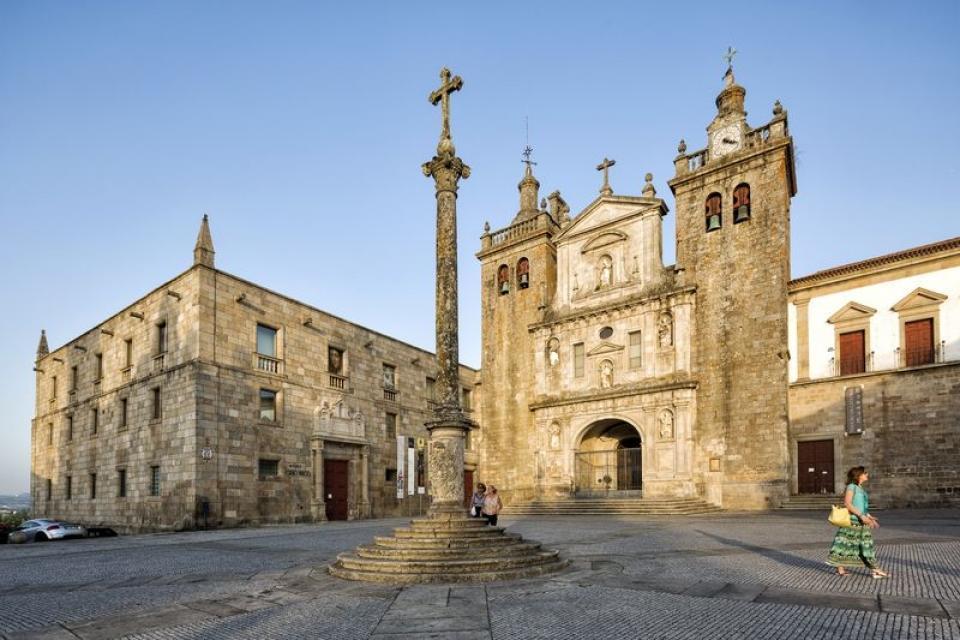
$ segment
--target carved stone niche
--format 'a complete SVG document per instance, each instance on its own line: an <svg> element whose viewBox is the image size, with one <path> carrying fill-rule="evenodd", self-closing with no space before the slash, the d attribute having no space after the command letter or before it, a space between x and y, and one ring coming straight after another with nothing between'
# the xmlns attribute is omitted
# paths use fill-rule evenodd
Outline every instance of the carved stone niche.
<svg viewBox="0 0 960 640"><path fill-rule="evenodd" d="M365 436L366 419L360 410L347 407L342 398L332 402L324 401L317 410L316 419L316 432L323 437L331 439L363 440Z"/></svg>

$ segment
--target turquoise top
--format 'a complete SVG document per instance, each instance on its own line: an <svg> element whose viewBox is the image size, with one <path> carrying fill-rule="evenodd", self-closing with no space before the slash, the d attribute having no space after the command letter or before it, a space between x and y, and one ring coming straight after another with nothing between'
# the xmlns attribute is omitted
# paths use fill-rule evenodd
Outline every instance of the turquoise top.
<svg viewBox="0 0 960 640"><path fill-rule="evenodd" d="M853 492L852 504L855 511L865 515L869 513L868 507L869 507L868 495L860 486L854 483L847 485L846 490ZM852 512L850 517L859 519Z"/></svg>

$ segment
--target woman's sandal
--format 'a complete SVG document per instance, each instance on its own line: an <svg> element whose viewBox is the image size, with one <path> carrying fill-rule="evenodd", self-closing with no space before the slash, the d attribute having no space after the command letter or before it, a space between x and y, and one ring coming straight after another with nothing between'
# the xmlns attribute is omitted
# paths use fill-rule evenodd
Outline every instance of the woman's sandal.
<svg viewBox="0 0 960 640"><path fill-rule="evenodd" d="M889 577L889 576L890 575L885 572L881 571L874 571L872 574L872 578L875 579L881 579Z"/></svg>

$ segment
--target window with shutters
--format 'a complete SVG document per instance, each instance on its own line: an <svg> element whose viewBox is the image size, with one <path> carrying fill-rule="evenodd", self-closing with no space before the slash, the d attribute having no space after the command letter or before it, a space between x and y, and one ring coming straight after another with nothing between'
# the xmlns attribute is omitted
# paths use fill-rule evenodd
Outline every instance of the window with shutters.
<svg viewBox="0 0 960 640"><path fill-rule="evenodd" d="M840 376L866 372L865 345L865 332L861 330L843 333L839 334L839 348Z"/></svg>
<svg viewBox="0 0 960 640"><path fill-rule="evenodd" d="M911 367L935 363L934 327L933 318L925 318L904 323L904 352L906 366Z"/></svg>
<svg viewBox="0 0 960 640"><path fill-rule="evenodd" d="M718 193L712 193L707 197L705 207L706 231L708 232L720 229L722 225L722 196Z"/></svg>
<svg viewBox="0 0 960 640"><path fill-rule="evenodd" d="M585 369L584 363L585 359L585 349L583 343L578 343L573 345L574 375L577 378L583 378Z"/></svg>
<svg viewBox="0 0 960 640"><path fill-rule="evenodd" d="M749 220L751 216L750 186L745 183L741 183L735 189L733 195L734 224Z"/></svg>
<svg viewBox="0 0 960 640"><path fill-rule="evenodd" d="M640 331L637 331L629 333L629 369L639 369L642 365L642 336Z"/></svg>

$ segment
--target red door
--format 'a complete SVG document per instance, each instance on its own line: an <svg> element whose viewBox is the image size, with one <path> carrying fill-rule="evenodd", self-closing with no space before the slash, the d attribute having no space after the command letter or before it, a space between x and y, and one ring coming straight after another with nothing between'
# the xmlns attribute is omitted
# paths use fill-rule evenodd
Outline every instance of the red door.
<svg viewBox="0 0 960 640"><path fill-rule="evenodd" d="M471 500L474 489L473 488L473 470L464 470L464 506L469 508L471 505Z"/></svg>
<svg viewBox="0 0 960 640"><path fill-rule="evenodd" d="M343 460L331 460L324 460L324 496L327 520L348 520L348 493L349 471L349 461Z"/></svg>
<svg viewBox="0 0 960 640"><path fill-rule="evenodd" d="M835 493L834 478L834 445L833 440L798 442L797 447L798 471L798 494L831 494Z"/></svg>
<svg viewBox="0 0 960 640"><path fill-rule="evenodd" d="M839 334L840 366L840 375L848 375L857 373L861 373L865 371L865 334L863 330L844 333Z"/></svg>
<svg viewBox="0 0 960 640"><path fill-rule="evenodd" d="M906 356L906 366L910 367L933 363L934 357L933 322L930 318L904 323Z"/></svg>

